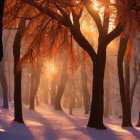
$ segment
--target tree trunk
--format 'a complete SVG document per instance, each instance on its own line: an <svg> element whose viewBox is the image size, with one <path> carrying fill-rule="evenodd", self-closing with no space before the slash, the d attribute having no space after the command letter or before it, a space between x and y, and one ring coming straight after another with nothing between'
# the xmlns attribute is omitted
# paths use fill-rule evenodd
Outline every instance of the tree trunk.
<svg viewBox="0 0 140 140"><path fill-rule="evenodd" d="M106 73L105 77L106 77L104 81L105 97L104 100L105 98L104 109L104 117L109 117L109 113L110 103L110 95L109 97L110 91L110 80L109 71L106 71Z"/></svg>
<svg viewBox="0 0 140 140"><path fill-rule="evenodd" d="M0 61L2 61L3 55L3 46L2 39L3 25L3 16L4 8L5 0L0 0Z"/></svg>
<svg viewBox="0 0 140 140"><path fill-rule="evenodd" d="M132 85L130 92L130 105L132 109L132 107L133 99L135 90L136 88L137 83L139 79L140 71L138 74L137 69L137 63L134 57L134 70L133 68L134 73L134 77L135 79L133 84Z"/></svg>
<svg viewBox="0 0 140 140"><path fill-rule="evenodd" d="M31 80L30 95L30 109L34 109L35 105L35 99L39 85L40 81L40 75L41 71L39 63L38 63L36 71L34 70L32 70L31 75Z"/></svg>
<svg viewBox="0 0 140 140"><path fill-rule="evenodd" d="M136 126L139 127L140 127L140 111L139 114L139 118L138 122Z"/></svg>
<svg viewBox="0 0 140 140"><path fill-rule="evenodd" d="M54 106L55 106L55 102L56 94L56 75L55 73L52 77L53 79L51 81L51 105Z"/></svg>
<svg viewBox="0 0 140 140"><path fill-rule="evenodd" d="M84 106L85 110L85 114L88 114L90 109L90 97L87 85L87 77L86 70L86 66L82 66L81 69L81 81L83 96Z"/></svg>
<svg viewBox="0 0 140 140"><path fill-rule="evenodd" d="M23 102L25 103L23 104L29 105L29 99L30 91L29 93L30 89L30 80L29 67L27 73L26 79L27 77L27 89L26 89Z"/></svg>
<svg viewBox="0 0 140 140"><path fill-rule="evenodd" d="M103 123L103 119L104 105L103 97L104 95L104 89L103 84L104 78L104 74L106 59L106 48L105 44L107 43L103 42L99 42L98 50L97 54L97 58L93 65L94 66L93 69L93 79L92 94L92 98L90 114L89 121L87 126L90 127L94 127L98 129L106 129L106 128Z"/></svg>
<svg viewBox="0 0 140 140"><path fill-rule="evenodd" d="M55 108L57 110L62 110L61 105L61 99L63 95L64 91L66 87L66 84L68 80L67 65L68 64L64 63L61 73L61 77L59 86L58 87L57 96L56 94Z"/></svg>
<svg viewBox="0 0 140 140"><path fill-rule="evenodd" d="M21 70L18 70L17 72L17 68L20 57L20 50L21 42L23 35L25 27L25 22L27 22L23 19L22 18L19 24L17 32L15 38L13 46L14 63L14 105L15 109L14 116L15 117L14 120L20 123L25 123L23 122L22 113L22 108L21 93L21 72L22 74Z"/></svg>
<svg viewBox="0 0 140 140"><path fill-rule="evenodd" d="M5 67L4 63L6 62L2 62L0 70L0 79L2 87L3 93L3 107L8 109L8 88L6 79L5 74Z"/></svg>
<svg viewBox="0 0 140 140"><path fill-rule="evenodd" d="M122 126L125 127L132 127L131 118L131 114L130 101L130 97L129 93L126 93L125 91L125 87L123 73L123 61L127 46L128 39L126 38L121 38L120 43L118 54L118 58L117 62L118 66L118 74L119 78L120 90L120 94L122 105L122 111L123 115Z"/></svg>

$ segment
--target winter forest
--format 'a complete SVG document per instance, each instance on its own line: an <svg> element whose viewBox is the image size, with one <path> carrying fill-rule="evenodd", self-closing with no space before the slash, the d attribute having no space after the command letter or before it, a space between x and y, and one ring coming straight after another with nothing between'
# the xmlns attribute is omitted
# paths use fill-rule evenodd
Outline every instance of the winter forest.
<svg viewBox="0 0 140 140"><path fill-rule="evenodd" d="M140 0L0 0L0 93L0 140L126 140L140 140Z"/></svg>

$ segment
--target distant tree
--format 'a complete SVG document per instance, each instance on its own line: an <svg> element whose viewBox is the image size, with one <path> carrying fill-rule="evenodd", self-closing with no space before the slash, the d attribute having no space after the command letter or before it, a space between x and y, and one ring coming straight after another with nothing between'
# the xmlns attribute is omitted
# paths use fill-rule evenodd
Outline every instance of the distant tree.
<svg viewBox="0 0 140 140"><path fill-rule="evenodd" d="M88 79L86 69L86 65L82 65L81 70L81 83L83 95L84 106L85 110L85 114L88 114L90 110L90 98L89 91L87 86L88 82Z"/></svg>
<svg viewBox="0 0 140 140"><path fill-rule="evenodd" d="M52 76L51 81L51 105L54 106L55 106L56 94L57 91L56 90L57 81L56 80L57 73L56 73L52 71L52 75L50 76Z"/></svg>
<svg viewBox="0 0 140 140"><path fill-rule="evenodd" d="M3 94L3 106L4 108L8 108L8 88L6 79L5 74L5 67L4 62L1 62L0 71L0 81L2 86Z"/></svg>
<svg viewBox="0 0 140 140"><path fill-rule="evenodd" d="M123 117L122 126L126 126L124 127L130 126L128 127L132 126L131 121L131 115L130 100L130 96L129 92L126 92L124 78L123 66L123 62L125 54L127 48L128 38L121 37L120 42L120 44L118 54L118 72L119 78L120 90L120 94L122 105L122 109Z"/></svg>
<svg viewBox="0 0 140 140"><path fill-rule="evenodd" d="M5 0L1 0L0 3L0 62L2 60L3 54L3 46L2 39L3 25L3 18L4 8Z"/></svg>
<svg viewBox="0 0 140 140"><path fill-rule="evenodd" d="M4 66L5 68L3 61L0 68L1 70L1 76L0 74L1 83L3 91L3 106L4 108L8 108L8 97L7 93L8 95L7 85L6 78L4 72ZM4 8L5 0L1 0L0 3L0 63L2 61L3 55L3 44L2 40L3 26L3 18Z"/></svg>
<svg viewBox="0 0 140 140"><path fill-rule="evenodd" d="M30 105L30 109L34 109L35 107L35 100L39 86L40 80L41 69L41 65L40 62L37 62L36 69L32 69L30 75L31 73L31 77L30 92L30 102L29 100Z"/></svg>
<svg viewBox="0 0 140 140"><path fill-rule="evenodd" d="M65 61L62 67L61 74L60 83L59 83L57 92L55 102L55 109L58 110L62 110L61 104L61 100L65 89L67 84L68 78L68 68L66 67L68 67L66 63Z"/></svg>

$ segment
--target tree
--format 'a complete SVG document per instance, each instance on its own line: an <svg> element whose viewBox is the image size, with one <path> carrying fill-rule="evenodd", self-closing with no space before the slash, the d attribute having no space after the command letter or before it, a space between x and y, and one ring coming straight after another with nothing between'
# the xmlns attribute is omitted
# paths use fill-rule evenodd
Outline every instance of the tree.
<svg viewBox="0 0 140 140"><path fill-rule="evenodd" d="M18 26L17 33L16 33L14 42L13 47L14 63L14 110L15 108L14 116L15 114L14 118L15 116L14 120L20 123L25 123L23 122L22 113L22 108L21 93L21 72L22 74L21 70L17 70L18 62L19 64L20 55L21 39L22 41L24 30L25 32L25 26L26 20L22 19L21 19Z"/></svg>
<svg viewBox="0 0 140 140"><path fill-rule="evenodd" d="M123 70L123 62L125 54L127 48L128 38L125 38L121 37L120 42L120 44L118 54L118 62L117 60L118 66L118 72L119 78L120 90L120 94L122 105L122 109L123 117L122 126L126 127L129 126L129 127L132 126L131 121L131 114L130 99L130 95L127 91L126 93L125 87Z"/></svg>
<svg viewBox="0 0 140 140"><path fill-rule="evenodd" d="M0 3L0 62L2 60L3 54L3 48L2 39L3 25L3 18L4 8L5 0L1 0Z"/></svg>
<svg viewBox="0 0 140 140"><path fill-rule="evenodd" d="M37 65L36 69L32 69L31 72L31 78L30 93L30 109L34 109L35 105L34 106L35 102L35 99L39 85L40 81L41 68L41 64L38 62L37 61Z"/></svg>
<svg viewBox="0 0 140 140"><path fill-rule="evenodd" d="M8 88L6 79L5 74L5 67L4 62L1 62L0 71L0 81L2 86L3 94L3 107L8 109Z"/></svg>
<svg viewBox="0 0 140 140"><path fill-rule="evenodd" d="M2 88L3 88L3 106L4 108L8 108L8 100L7 93L8 95L7 91L8 93L7 88L7 84L4 72L4 65L1 65L1 69L0 67L1 71L1 76L0 76ZM3 18L4 8L5 0L1 0L0 3L0 61L2 61L3 55L3 44L2 40L3 26Z"/></svg>
<svg viewBox="0 0 140 140"><path fill-rule="evenodd" d="M81 82L83 95L84 106L85 110L85 114L88 114L90 110L90 97L87 85L88 82L87 81L86 67L85 65L82 65L81 70L81 80L82 78Z"/></svg>
<svg viewBox="0 0 140 140"><path fill-rule="evenodd" d="M63 65L61 72L61 76L60 83L58 86L57 95L56 93L55 107L56 110L62 110L61 103L61 99L63 95L64 91L65 90L68 79L68 75L67 68L68 67L66 63L66 61Z"/></svg>
<svg viewBox="0 0 140 140"><path fill-rule="evenodd" d="M127 33L133 31L133 28L128 28L128 24L130 21L125 18L125 14L129 15L129 11L136 11L135 7L137 7L137 0L132 3L128 0L128 1L117 0L115 4L110 2L109 0L105 0L102 4L104 8L103 13L104 11L103 21L101 20L99 10L100 12L100 7L97 12L93 7L95 1L86 0L78 1L53 1L55 0L49 1L45 0L40 2L33 0L27 1L29 0L20 0L23 2L32 6L38 10L36 17L41 21L39 21L33 25L36 25L32 30L36 30L33 37L32 42L26 53L21 61L25 62L29 59L32 61L37 57L41 55L41 53L50 56L50 54L56 54L57 51L67 46L66 50L70 52L74 52L72 46L72 38L87 52L91 59L94 67L93 71L93 75L94 79L93 78L92 99L91 108L89 121L88 123L88 127L94 127L100 129L105 129L103 122L103 100L104 90L103 85L104 73L106 58L106 50L109 43L114 39L121 34L122 31L127 31ZM91 15L97 26L99 34L98 42L98 46L97 53L93 48L93 46L89 43L85 37L81 32L80 24L80 20L84 6L90 15ZM117 15L116 17L117 21L116 27L110 32L108 31L110 18L113 13L117 11ZM47 44L47 47L44 47L43 43ZM123 15L121 13L123 9ZM70 49L67 47L70 46ZM115 6L115 11L114 9Z"/></svg>

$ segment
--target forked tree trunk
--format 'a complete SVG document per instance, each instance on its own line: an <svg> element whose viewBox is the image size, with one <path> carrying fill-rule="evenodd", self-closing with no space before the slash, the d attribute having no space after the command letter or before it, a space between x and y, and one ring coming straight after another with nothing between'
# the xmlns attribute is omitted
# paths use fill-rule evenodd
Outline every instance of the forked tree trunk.
<svg viewBox="0 0 140 140"><path fill-rule="evenodd" d="M58 87L57 96L56 94L55 108L57 110L62 110L61 103L61 101L64 91L65 90L68 79L67 66L67 65L65 62L62 68L61 75L60 83Z"/></svg>
<svg viewBox="0 0 140 140"><path fill-rule="evenodd" d="M5 0L0 0L0 62L2 60L3 54L3 46L2 39L3 25L3 16L4 8Z"/></svg>
<svg viewBox="0 0 140 140"><path fill-rule="evenodd" d="M117 62L118 66L118 74L119 78L120 90L120 94L122 106L122 111L123 115L122 126L125 127L132 127L131 118L131 112L130 101L130 97L129 93L126 93L125 91L125 87L123 70L123 61L127 46L128 39L126 38L121 38L120 43L118 54L118 58Z"/></svg>
<svg viewBox="0 0 140 140"><path fill-rule="evenodd" d="M6 62L2 62L2 64L0 68L0 79L2 87L3 93L3 107L8 109L8 88L6 79L5 74L5 67L4 63Z"/></svg>
<svg viewBox="0 0 140 140"><path fill-rule="evenodd" d="M22 113L22 108L21 93L21 72L22 74L21 70L18 70L17 72L17 68L20 57L20 50L21 42L25 28L25 23L27 22L23 19L21 19L18 27L17 32L15 36L15 38L13 46L14 64L14 121L21 123L25 123L23 122Z"/></svg>
<svg viewBox="0 0 140 140"><path fill-rule="evenodd" d="M85 114L88 114L90 110L90 97L87 85L87 77L86 70L86 66L82 66L81 69L81 81L83 96L84 106L85 110Z"/></svg>
<svg viewBox="0 0 140 140"><path fill-rule="evenodd" d="M103 102L104 94L104 86L103 88L104 75L106 59L106 42L99 42L99 44L98 49L99 47L97 54L97 58L95 62L94 60L93 69L93 78L92 95L92 101L91 105L90 116L88 124L88 127L94 127L98 129L106 129L106 128L103 123L103 119L104 105L104 100Z"/></svg>

